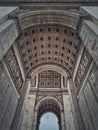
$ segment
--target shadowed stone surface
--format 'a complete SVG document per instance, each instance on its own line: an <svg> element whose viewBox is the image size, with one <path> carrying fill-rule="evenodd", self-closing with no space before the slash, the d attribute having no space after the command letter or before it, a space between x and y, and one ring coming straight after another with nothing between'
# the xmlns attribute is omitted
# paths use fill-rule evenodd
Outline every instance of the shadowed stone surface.
<svg viewBox="0 0 98 130"><path fill-rule="evenodd" d="M60 5L60 10L56 9L56 3L55 6L55 10L51 10L51 7L46 8L46 4L51 6L51 2L57 2L64 3L66 2L71 3L76 1L58 0L52 1L36 0L38 1L33 0L32 2L43 3L43 10L41 10L37 7L33 5L31 10L25 7L21 8L13 7L0 7L0 63L0 130L39 130L41 116L47 112L53 112L57 116L58 120L59 130L98 130L98 18L97 7L79 7L75 10L70 10L71 6L66 12ZM17 0L13 2L23 2L25 1L20 0L20 1ZM88 1L85 2L94 2L94 0ZM77 3L81 2L77 0ZM30 0L25 2L30 2ZM81 0L82 3L84 0Z"/></svg>

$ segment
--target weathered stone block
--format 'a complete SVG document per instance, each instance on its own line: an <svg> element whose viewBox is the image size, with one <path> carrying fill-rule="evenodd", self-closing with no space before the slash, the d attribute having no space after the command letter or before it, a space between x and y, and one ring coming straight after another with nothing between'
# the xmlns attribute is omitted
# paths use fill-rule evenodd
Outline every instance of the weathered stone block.
<svg viewBox="0 0 98 130"><path fill-rule="evenodd" d="M7 20L7 21L1 24L0 27L0 61L14 42L16 39L18 35L18 32L15 21L13 20Z"/></svg>

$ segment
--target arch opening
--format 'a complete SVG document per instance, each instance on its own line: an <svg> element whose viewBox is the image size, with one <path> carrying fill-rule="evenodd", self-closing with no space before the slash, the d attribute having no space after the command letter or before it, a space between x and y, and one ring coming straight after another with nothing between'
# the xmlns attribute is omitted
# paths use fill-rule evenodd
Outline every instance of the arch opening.
<svg viewBox="0 0 98 130"><path fill-rule="evenodd" d="M47 98L45 99L39 102L41 103L37 105L39 106L36 107L38 107L37 116L37 121L36 130L41 130L42 128L43 127L39 125L42 125L40 124L41 122L41 118L42 118L44 114L48 113L52 113L57 117L55 118L59 121L53 120L57 122L55 122L56 124L57 130L62 130L61 125L61 119L62 121L61 116L61 109L62 109L59 103L59 101L58 103L55 99L51 98Z"/></svg>
<svg viewBox="0 0 98 130"><path fill-rule="evenodd" d="M41 116L39 128L39 130L59 130L59 125L57 116L52 112L48 112L44 114Z"/></svg>

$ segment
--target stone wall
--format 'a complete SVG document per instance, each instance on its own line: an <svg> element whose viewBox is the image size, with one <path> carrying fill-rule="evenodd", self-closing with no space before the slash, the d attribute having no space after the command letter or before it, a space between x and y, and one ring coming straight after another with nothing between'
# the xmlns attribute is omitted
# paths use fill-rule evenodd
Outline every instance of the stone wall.
<svg viewBox="0 0 98 130"><path fill-rule="evenodd" d="M10 130L11 124L14 116L18 101L18 96L14 89L14 87L12 83L11 82L10 78L9 78L7 73L6 72L6 71L2 63L0 61L0 130Z"/></svg>
<svg viewBox="0 0 98 130"><path fill-rule="evenodd" d="M17 25L15 20L9 19L9 15L13 13L19 9L16 7L0 7L0 130L11 130L11 128L15 113L19 102L18 102L20 97L19 88L20 90L22 86L23 82L23 80L21 74L20 67L17 61L17 59L15 55L14 49L12 49L12 47L18 35L18 30ZM18 87L19 89L17 89Z"/></svg>
<svg viewBox="0 0 98 130"><path fill-rule="evenodd" d="M83 20L82 27L81 25L80 37L81 37L83 42L90 54L97 65L98 65L98 43L97 45L98 41L98 32L97 34L98 27L96 23L93 22L95 21L87 20Z"/></svg>
<svg viewBox="0 0 98 130"><path fill-rule="evenodd" d="M8 50L14 42L18 35L18 32L16 24L14 20L10 20L10 18L8 21L8 15L17 10L19 8L15 7L3 7L5 8L1 7L0 8L0 62L4 56L7 52Z"/></svg>
<svg viewBox="0 0 98 130"><path fill-rule="evenodd" d="M75 121L74 120L74 116L72 111L70 99L69 95L63 95L63 100L64 110L65 118L66 126L66 130L76 130Z"/></svg>
<svg viewBox="0 0 98 130"><path fill-rule="evenodd" d="M91 71L89 75L89 77L85 85L84 86L84 87L78 98L79 98L79 104L81 112L81 113L83 120L85 128L86 130L90 129L88 130L97 130L98 128L98 68L94 63L94 66L93 66Z"/></svg>
<svg viewBox="0 0 98 130"><path fill-rule="evenodd" d="M89 19L82 19L82 22L80 32L80 36L84 45L84 47L88 52L88 56L90 55L91 58L88 60L92 59L91 63L90 61L89 64L85 71L87 71L85 75L83 76L84 78L81 84L79 85L80 89L78 94L77 95L79 106L83 122L85 130L97 130L98 128L98 43L98 35L97 30L98 26L97 24L98 20L97 17L96 12L95 10L88 7L86 9L86 7L81 10L85 12L85 13L89 12ZM81 65L81 60L79 66L77 70L77 72L79 72L79 68ZM85 53L82 53L82 57L80 58L83 59L83 55L85 55ZM76 73L76 77L78 77L79 79L79 77ZM81 69L84 70L85 66ZM78 86L75 83L76 87ZM84 63L86 63L85 60ZM76 83L76 78L75 81Z"/></svg>

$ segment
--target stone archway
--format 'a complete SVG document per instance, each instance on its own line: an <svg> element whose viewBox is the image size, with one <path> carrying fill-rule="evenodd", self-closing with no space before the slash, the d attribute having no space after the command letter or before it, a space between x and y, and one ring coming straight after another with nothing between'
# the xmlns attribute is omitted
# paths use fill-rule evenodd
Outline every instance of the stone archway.
<svg viewBox="0 0 98 130"><path fill-rule="evenodd" d="M35 14L33 14L31 10L30 12L25 12L25 14L20 13L19 18L19 24L21 29L21 33L17 40L17 41L16 45L21 56L21 58L23 65L26 77L30 77L30 81L33 80L31 83L30 90L28 94L28 98L26 102L26 116L30 115L29 116L30 120L29 122L28 117L24 119L24 126L22 130L28 129L27 128L31 130L31 129L36 130L38 126L39 122L38 113L39 109L35 109L36 104L40 101L41 98L49 96L54 97L60 101L64 109L60 110L61 114L59 117L60 119L60 130L65 130L65 126L69 128L72 124L72 127L71 129L76 130L73 113L72 112L71 106L68 89L67 82L67 78L72 76L74 70L74 66L76 61L78 51L80 46L79 41L80 40L76 31L76 28L78 16L72 15L71 12L67 13L66 11L64 15L62 11L58 12L59 11L50 11L52 12L47 11L35 12ZM45 78L43 82L43 72L45 77L48 77L47 73L54 74L50 75L51 79ZM49 104L50 100L48 100L48 105L49 110L53 111ZM53 77L56 73L59 78L55 78ZM29 125L25 127L26 124ZM56 80L50 80L54 79ZM70 19L70 24L69 22ZM48 71L53 71L51 72ZM41 75L42 77L39 76ZM32 79L35 78L34 80ZM53 84L51 85L48 84ZM71 117L71 122L70 120Z"/></svg>
<svg viewBox="0 0 98 130"><path fill-rule="evenodd" d="M31 74L31 79L34 78L37 80L32 80L32 82L36 81L35 85L35 87L33 82L33 86L31 82L30 90L27 101L26 112L25 112L27 117L29 116L30 119L25 121L23 125L27 124L25 123L29 124L29 120L31 122L29 126L27 127L31 130L39 130L40 118L44 113L49 112L53 112L57 117L59 121L59 130L65 130L67 125L69 126L73 125L74 130L75 128L74 119L73 114L71 109L71 105L70 100L69 93L67 85L67 82L65 84L65 80L67 81L67 73L62 69L57 66L53 67L55 66L49 65L51 66L45 65L43 66L41 68L41 66L33 71ZM24 126L23 129L21 130L24 130ZM71 122L70 120L71 117ZM56 69L53 69L54 68Z"/></svg>
<svg viewBox="0 0 98 130"><path fill-rule="evenodd" d="M37 111L37 114L36 121L37 119L36 123L37 121L36 126L36 130L39 130L40 120L41 116L47 112L53 112L57 117L58 118L59 130L62 130L62 121L64 117L61 116L64 115L64 112L62 108L63 107L61 103L54 97L45 97L47 98L43 98L37 103L36 107Z"/></svg>
<svg viewBox="0 0 98 130"><path fill-rule="evenodd" d="M67 130L82 130L90 128L92 130L97 130L98 126L97 119L98 121L98 116L96 116L98 106L97 103L97 92L98 62L98 49L97 44L98 38L98 34L95 27L97 27L97 21L94 13L89 13L88 9L84 7L78 7L77 11L67 9L66 11L62 9L62 6L60 6L61 9L54 8L46 9L47 5L42 5L46 8L41 9L34 7L31 11L29 7L28 10L21 8L19 9L16 7L9 12L6 11L11 8L0 9L0 13L2 9L3 9L2 17L0 17L0 25L1 29L0 36L0 74L1 104L0 113L1 111L1 118L0 129L23 130L36 130L38 126L40 117L44 112L49 111L53 111L59 118L60 125L60 130L65 130L65 125ZM36 104L45 98L39 105L38 109L36 109ZM60 105L58 105L57 100L61 103L64 109L60 109ZM23 118L23 125L22 129L20 128L22 120ZM49 97L53 98L55 99L50 99ZM87 13L85 16L85 12ZM65 80L67 81L65 84ZM9 126L6 128L4 127Z"/></svg>

